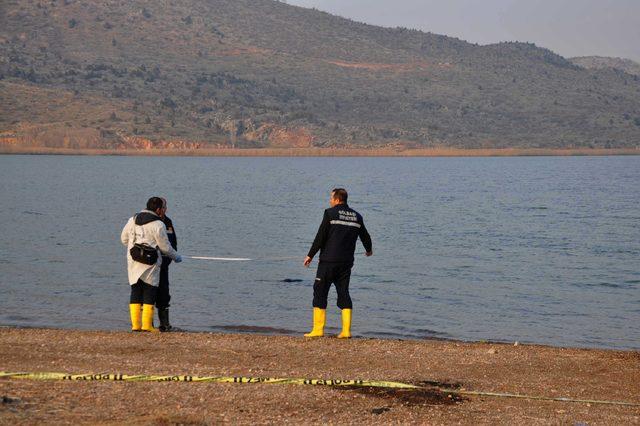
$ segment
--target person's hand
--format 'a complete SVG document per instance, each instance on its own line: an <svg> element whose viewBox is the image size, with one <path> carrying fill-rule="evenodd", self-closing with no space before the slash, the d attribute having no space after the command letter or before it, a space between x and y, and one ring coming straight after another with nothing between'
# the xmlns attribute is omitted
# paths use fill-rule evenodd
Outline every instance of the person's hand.
<svg viewBox="0 0 640 426"><path fill-rule="evenodd" d="M177 263L181 263L182 261L183 260L181 255L178 255L174 261Z"/></svg>
<svg viewBox="0 0 640 426"><path fill-rule="evenodd" d="M308 256L306 256L304 261L304 265L305 267L309 267L310 263L312 262L312 258Z"/></svg>
<svg viewBox="0 0 640 426"><path fill-rule="evenodd" d="M373 255L373 251L368 251L370 252L366 252L365 255L365 256L369 257Z"/></svg>

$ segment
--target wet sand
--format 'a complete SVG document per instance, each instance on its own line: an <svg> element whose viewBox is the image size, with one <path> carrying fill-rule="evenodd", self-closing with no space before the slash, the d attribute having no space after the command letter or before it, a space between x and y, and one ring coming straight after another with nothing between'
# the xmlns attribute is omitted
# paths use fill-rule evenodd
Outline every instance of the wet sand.
<svg viewBox="0 0 640 426"><path fill-rule="evenodd" d="M640 404L640 352L558 348L541 346L428 340L418 341L363 339L340 340L329 337L311 340L300 337L246 334L186 333L151 334L147 333L0 328L0 371L226 376L388 380L417 384L423 382L466 390L581 399L623 401ZM0 379L0 424L68 423L81 424L164 424L271 423L279 422L310 423L532 424L640 424L640 407L449 394L432 388L422 391L372 389L295 385L190 383L37 381L17 379Z"/></svg>

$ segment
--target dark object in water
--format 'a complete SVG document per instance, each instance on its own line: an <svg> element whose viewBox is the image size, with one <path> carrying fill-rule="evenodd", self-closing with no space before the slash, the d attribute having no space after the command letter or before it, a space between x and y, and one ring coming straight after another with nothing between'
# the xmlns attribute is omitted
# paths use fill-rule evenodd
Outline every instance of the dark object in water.
<svg viewBox="0 0 640 426"><path fill-rule="evenodd" d="M301 279L293 279L285 278L287 279L283 279L282 282L291 283L303 282L303 280Z"/></svg>

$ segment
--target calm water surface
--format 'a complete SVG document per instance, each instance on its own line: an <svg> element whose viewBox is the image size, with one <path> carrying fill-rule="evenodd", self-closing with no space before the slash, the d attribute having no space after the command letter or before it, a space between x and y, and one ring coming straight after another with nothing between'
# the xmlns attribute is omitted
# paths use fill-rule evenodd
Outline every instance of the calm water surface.
<svg viewBox="0 0 640 426"><path fill-rule="evenodd" d="M567 346L639 349L640 341L640 157L438 158L171 158L42 156L0 156L0 206L2 241L0 248L0 325L125 330L129 328L125 252L118 239L125 222L154 194L169 198L169 214L176 226L180 251L183 255L249 257L253 262L219 262L190 260L171 267L173 324L191 331L240 330L301 333L310 328L312 289L315 269L301 266L328 203L328 189L342 185L350 191L350 205L363 214L374 243L374 257L357 256L351 286L354 303L354 334L369 337L412 338L436 337L469 340L519 341ZM332 289L328 314L328 332L339 329L339 315Z"/></svg>

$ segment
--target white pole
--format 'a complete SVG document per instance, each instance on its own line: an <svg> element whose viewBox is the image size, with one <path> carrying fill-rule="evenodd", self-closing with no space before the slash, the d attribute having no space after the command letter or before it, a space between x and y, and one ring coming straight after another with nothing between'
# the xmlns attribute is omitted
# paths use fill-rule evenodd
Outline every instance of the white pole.
<svg viewBox="0 0 640 426"><path fill-rule="evenodd" d="M228 257L230 258L222 257L213 257L193 256L184 256L191 259L202 260L223 261L250 261L253 259L245 258L234 258Z"/></svg>

